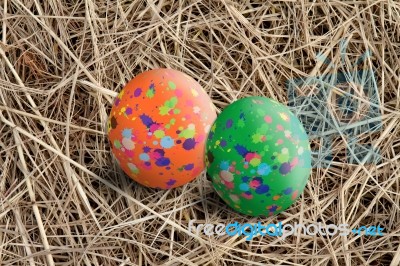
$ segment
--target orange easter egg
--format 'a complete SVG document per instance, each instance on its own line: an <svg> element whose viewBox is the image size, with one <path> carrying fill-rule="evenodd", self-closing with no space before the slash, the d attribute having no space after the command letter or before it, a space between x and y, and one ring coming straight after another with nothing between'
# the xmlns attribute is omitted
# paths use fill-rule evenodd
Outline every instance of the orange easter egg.
<svg viewBox="0 0 400 266"><path fill-rule="evenodd" d="M194 79L183 73L172 69L154 69L138 75L127 84L115 99L108 121L108 136L112 151L124 172L135 181L145 186L156 188L168 189L184 185L197 177L205 169L204 155L205 143L210 127L216 118L216 113L213 107L211 100L200 85Z"/></svg>

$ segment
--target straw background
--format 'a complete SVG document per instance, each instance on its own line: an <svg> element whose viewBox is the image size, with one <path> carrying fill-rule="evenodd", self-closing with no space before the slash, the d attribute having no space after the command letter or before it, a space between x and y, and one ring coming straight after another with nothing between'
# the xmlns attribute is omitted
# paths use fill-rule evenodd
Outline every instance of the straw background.
<svg viewBox="0 0 400 266"><path fill-rule="evenodd" d="M0 0L0 265L391 265L400 265L400 5L397 0L375 1L242 1L214 0L208 1L134 0L75 0ZM220 200L204 174L183 187L167 191L154 190L140 186L125 176L113 159L105 132L106 120L115 96L129 80L142 71L159 67L174 68L194 77L209 94L218 111L237 99L253 95L263 95L288 104L285 81L291 78L316 76L324 73L349 69L368 48L372 55L362 65L375 71L382 118L382 131L365 134L364 139L379 148L381 157L378 164L348 164L343 153L348 144L344 136L338 136L332 147L334 160L330 168L315 168L302 196L291 208L276 216L262 219L262 223L347 223L352 227L381 224L385 229L385 236L294 236L283 239L268 236L246 241L244 237L194 235L187 230L189 219L195 219L200 223L256 223L261 220L237 214ZM345 65L340 64L339 43L344 38L348 43ZM336 66L329 67L316 57L322 52ZM315 143L316 153L325 151Z"/></svg>

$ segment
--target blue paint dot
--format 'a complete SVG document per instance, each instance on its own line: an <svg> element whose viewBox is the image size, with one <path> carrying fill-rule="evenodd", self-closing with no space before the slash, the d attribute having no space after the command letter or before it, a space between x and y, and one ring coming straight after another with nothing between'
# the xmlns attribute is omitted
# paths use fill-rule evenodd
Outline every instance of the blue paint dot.
<svg viewBox="0 0 400 266"><path fill-rule="evenodd" d="M229 162L227 161L222 161L220 164L220 169L223 170L228 170L229 168Z"/></svg>
<svg viewBox="0 0 400 266"><path fill-rule="evenodd" d="M268 164L264 163L261 163L258 167L257 173L260 175L264 175L263 176L267 175L271 172L271 168Z"/></svg>
<svg viewBox="0 0 400 266"><path fill-rule="evenodd" d="M125 129L122 131L122 135L125 139L126 138L130 139L132 135L132 129Z"/></svg>
<svg viewBox="0 0 400 266"><path fill-rule="evenodd" d="M150 159L149 155L145 153L143 153L139 155L140 160L145 161L149 161Z"/></svg>
<svg viewBox="0 0 400 266"><path fill-rule="evenodd" d="M269 186L267 185L261 185L254 191L258 194L262 194L265 193L269 191Z"/></svg>
<svg viewBox="0 0 400 266"><path fill-rule="evenodd" d="M244 182L248 182L250 178L251 177L245 176L243 177L242 178L243 183Z"/></svg>
<svg viewBox="0 0 400 266"><path fill-rule="evenodd" d="M170 159L165 157L160 157L162 158L157 159L156 164L158 166L166 166L170 164Z"/></svg>
<svg viewBox="0 0 400 266"><path fill-rule="evenodd" d="M166 136L162 138L161 141L161 146L164 148L171 148L174 144L174 143L173 139L169 136Z"/></svg>
<svg viewBox="0 0 400 266"><path fill-rule="evenodd" d="M248 191L249 189L249 188L248 184L244 183L242 183L242 185L241 183L239 187L241 191Z"/></svg>

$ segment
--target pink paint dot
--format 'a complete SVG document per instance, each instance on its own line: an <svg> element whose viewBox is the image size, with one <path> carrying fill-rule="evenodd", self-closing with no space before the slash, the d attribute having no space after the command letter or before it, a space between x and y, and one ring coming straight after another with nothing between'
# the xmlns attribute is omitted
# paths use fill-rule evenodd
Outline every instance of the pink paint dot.
<svg viewBox="0 0 400 266"><path fill-rule="evenodd" d="M205 135L200 135L195 138L195 139L197 143L198 143L202 142L205 138Z"/></svg>
<svg viewBox="0 0 400 266"><path fill-rule="evenodd" d="M258 180L254 180L250 182L249 185L251 188L258 188L256 187L260 186L260 182Z"/></svg>
<svg viewBox="0 0 400 266"><path fill-rule="evenodd" d="M297 198L298 194L298 190L295 190L292 195L291 198L293 200L295 200Z"/></svg>
<svg viewBox="0 0 400 266"><path fill-rule="evenodd" d="M279 131L283 131L284 129L282 125L279 124L276 126Z"/></svg>
<svg viewBox="0 0 400 266"><path fill-rule="evenodd" d="M294 157L291 163L290 164L291 168L295 167L299 162L299 161L298 157Z"/></svg>
<svg viewBox="0 0 400 266"><path fill-rule="evenodd" d="M155 160L160 159L163 155L157 152L152 152L150 156L151 159Z"/></svg>
<svg viewBox="0 0 400 266"><path fill-rule="evenodd" d="M282 139L278 139L276 143L279 144L277 145L283 144L283 140Z"/></svg>
<svg viewBox="0 0 400 266"><path fill-rule="evenodd" d="M128 157L133 157L134 155L133 151L131 150L127 150L126 148L125 153L125 155Z"/></svg>
<svg viewBox="0 0 400 266"><path fill-rule="evenodd" d="M234 186L233 182L224 181L225 186L229 189L233 189L234 187Z"/></svg>
<svg viewBox="0 0 400 266"><path fill-rule="evenodd" d="M269 116L265 116L264 118L265 122L270 123L272 122L272 118Z"/></svg>
<svg viewBox="0 0 400 266"><path fill-rule="evenodd" d="M183 94L182 90L178 89L177 90L176 88L175 93L177 97L181 97Z"/></svg>
<svg viewBox="0 0 400 266"><path fill-rule="evenodd" d="M160 125L156 124L152 124L149 129L150 132L153 132L159 129L160 127Z"/></svg>
<svg viewBox="0 0 400 266"><path fill-rule="evenodd" d="M243 195L241 196L247 199L252 199L253 197L253 195L244 193L240 194Z"/></svg>
<svg viewBox="0 0 400 266"><path fill-rule="evenodd" d="M247 161L250 161L258 155L255 153L247 153L245 157L246 162Z"/></svg>
<svg viewBox="0 0 400 266"><path fill-rule="evenodd" d="M196 169L195 167L193 171L192 169L192 176L197 176L199 172L200 173L202 170L202 168L198 167L196 167Z"/></svg>

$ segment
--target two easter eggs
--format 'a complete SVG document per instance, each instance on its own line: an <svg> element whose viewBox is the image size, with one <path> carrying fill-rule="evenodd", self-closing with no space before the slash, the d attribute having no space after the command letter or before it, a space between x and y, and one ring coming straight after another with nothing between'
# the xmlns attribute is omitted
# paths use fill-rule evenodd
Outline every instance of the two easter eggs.
<svg viewBox="0 0 400 266"><path fill-rule="evenodd" d="M135 181L145 186L156 188L167 189L181 186L193 180L207 167L207 172L218 195L230 206L237 211L249 215L272 215L287 209L299 196L303 191L311 171L311 156L308 138L301 123L290 111L287 107L273 100L263 97L252 97L241 99L226 107L218 117L209 97L197 82L186 74L170 69L155 69L138 75L128 83L115 99L108 121L108 135L112 151L124 172Z"/></svg>

